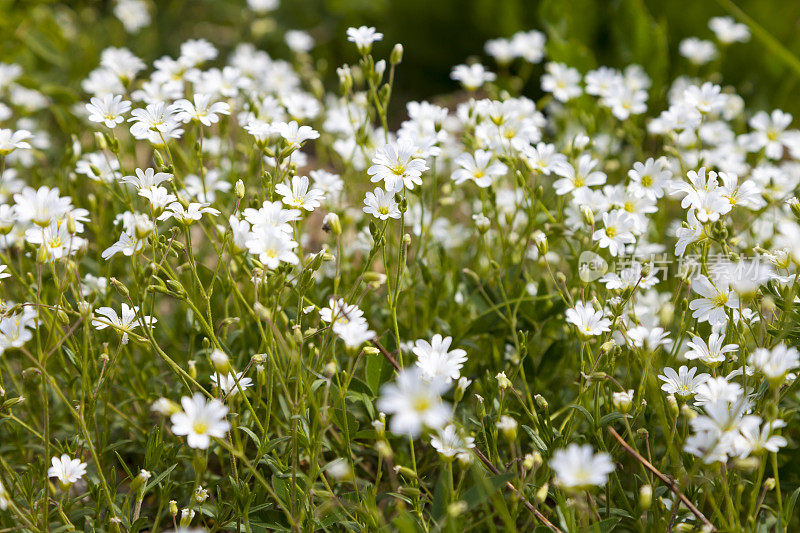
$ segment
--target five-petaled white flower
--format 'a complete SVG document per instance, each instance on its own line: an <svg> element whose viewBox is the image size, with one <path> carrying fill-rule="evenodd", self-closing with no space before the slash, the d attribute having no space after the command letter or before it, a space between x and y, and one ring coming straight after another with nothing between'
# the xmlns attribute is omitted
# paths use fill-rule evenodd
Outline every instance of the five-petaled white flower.
<svg viewBox="0 0 800 533"><path fill-rule="evenodd" d="M577 327L580 334L587 336L595 336L610 331L611 320L605 317L604 311L595 310L591 303L587 304L579 300L574 307L566 311L566 320Z"/></svg>
<svg viewBox="0 0 800 533"><path fill-rule="evenodd" d="M565 449L556 450L549 464L555 475L555 483L566 490L580 490L595 486L603 486L608 481L608 476L615 468L610 455L604 452L595 453L590 445L579 445L573 442Z"/></svg>
<svg viewBox="0 0 800 533"><path fill-rule="evenodd" d="M427 380L423 378L422 373L418 368L400 370L394 382L385 384L382 388L380 397L377 404L379 410L386 413L393 414L390 425L391 432L417 437L424 428L437 430L445 426L450 417L450 407L440 398L450 387L446 380L442 378Z"/></svg>
<svg viewBox="0 0 800 533"><path fill-rule="evenodd" d="M421 174L429 168L423 159L415 157L417 149L409 143L404 141L386 144L378 150L372 160L373 165L368 168L367 172L371 177L372 182L384 181L386 192L401 192L404 188L413 189L415 185L422 185Z"/></svg>
<svg viewBox="0 0 800 533"><path fill-rule="evenodd" d="M225 418L229 410L219 399L213 399L207 402L202 394L196 393L191 397L181 397L182 410L171 415L172 429L174 434L187 436L187 443L191 448L204 449L208 448L212 437L223 438L230 428L230 424Z"/></svg>
<svg viewBox="0 0 800 533"><path fill-rule="evenodd" d="M87 464L79 459L72 459L67 454L63 454L59 457L52 457L51 461L51 465L48 470L48 477L56 478L62 487L67 487L73 484L79 480L85 475Z"/></svg>
<svg viewBox="0 0 800 533"><path fill-rule="evenodd" d="M89 113L88 119L92 122L102 123L107 127L112 129L125 121L124 114L130 110L131 106L131 102L123 99L121 95L107 94L101 97L92 97L90 103L86 104L86 108Z"/></svg>
<svg viewBox="0 0 800 533"><path fill-rule="evenodd" d="M143 324L148 328L152 328L157 321L157 318L147 315L143 315L141 319L137 316L140 309L136 306L132 307L125 303L121 303L121 317L113 308L107 307L100 307L95 312L95 316L92 320L92 324L96 329L101 330L110 326L122 333L122 343L127 345L128 339L128 335Z"/></svg>

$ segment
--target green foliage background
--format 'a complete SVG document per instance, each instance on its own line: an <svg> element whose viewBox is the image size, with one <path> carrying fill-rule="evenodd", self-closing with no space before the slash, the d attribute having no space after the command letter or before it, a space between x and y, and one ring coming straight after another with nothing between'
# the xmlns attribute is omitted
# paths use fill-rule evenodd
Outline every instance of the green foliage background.
<svg viewBox="0 0 800 533"><path fill-rule="evenodd" d="M549 56L587 69L600 64L619 67L634 61L644 66L656 83L656 90L664 90L662 81L678 74L692 74L688 64L677 53L679 40L690 36L713 37L706 24L710 17L727 14L723 6L727 1L575 0L284 0L272 18L259 18L246 8L243 0L165 0L151 2L152 26L130 36L112 14L112 1L0 0L0 53L4 62L18 62L25 68L30 84L44 89L58 104L80 101L79 81L97 64L100 52L106 46L127 46L148 62L164 54L176 55L180 43L189 38L206 37L224 50L232 47L246 35L276 55L287 51L282 41L283 30L294 28L308 30L318 42L314 55L326 64L332 80L335 66L355 59L355 53L343 34L348 26L366 24L375 26L387 36L377 51L387 53L394 42L404 43L406 54L398 81L398 101L433 97L457 89L449 77L450 67L472 57L491 63L483 54L482 45L488 38L508 36L517 31L535 28L547 31ZM755 37L748 44L731 46L710 68L721 71L723 82L735 85L751 107L778 108L800 115L800 100L794 96L799 76ZM738 0L736 4L790 51L800 56L800 2L793 0ZM534 81L527 91L533 98L539 93Z"/></svg>

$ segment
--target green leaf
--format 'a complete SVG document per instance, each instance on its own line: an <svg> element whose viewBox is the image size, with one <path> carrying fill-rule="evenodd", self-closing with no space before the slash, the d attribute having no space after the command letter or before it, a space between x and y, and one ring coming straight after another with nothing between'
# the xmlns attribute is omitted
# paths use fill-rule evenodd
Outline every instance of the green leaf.
<svg viewBox="0 0 800 533"><path fill-rule="evenodd" d="M487 478L482 472L477 471L476 477L478 477L478 481L468 490L464 494L462 500L466 502L470 508L476 507L486 501L490 496L496 492L515 476L512 472L501 474Z"/></svg>
<svg viewBox="0 0 800 533"><path fill-rule="evenodd" d="M368 355L365 367L365 377L367 385L374 395L377 395L381 384L390 379L392 375L393 370L390 364L386 361L384 357L380 355Z"/></svg>
<svg viewBox="0 0 800 533"><path fill-rule="evenodd" d="M572 403L566 406L569 409L573 409L579 411L583 415L593 428L596 427L594 419L587 409L580 405Z"/></svg>
<svg viewBox="0 0 800 533"><path fill-rule="evenodd" d="M613 422L617 420L625 418L624 414L617 412L613 412L608 414L601 417L597 424L597 428L603 428L609 425Z"/></svg>

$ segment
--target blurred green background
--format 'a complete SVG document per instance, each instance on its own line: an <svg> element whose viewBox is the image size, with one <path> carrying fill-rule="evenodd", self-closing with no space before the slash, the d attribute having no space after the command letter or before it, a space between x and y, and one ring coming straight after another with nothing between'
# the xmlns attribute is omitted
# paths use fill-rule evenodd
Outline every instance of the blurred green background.
<svg viewBox="0 0 800 533"><path fill-rule="evenodd" d="M540 29L548 32L550 57L566 60L584 69L600 64L619 67L635 61L643 65L657 83L681 74L693 73L686 61L677 55L678 42L689 35L712 39L707 23L710 17L728 14L717 1L579 0L285 0L269 18L259 18L245 8L245 0L177 0L149 1L153 24L134 35L128 35L113 14L113 1L75 1L71 2L0 0L0 51L3 62L19 62L34 79L25 80L33 86L42 87L57 101L83 100L78 83L97 63L100 51L107 46L127 46L148 62L164 54L176 56L180 42L193 37L206 37L226 52L243 38L251 39L278 57L289 57L281 36L286 29L307 29L318 42L313 55L326 66L330 81L338 64L356 61L355 49L343 36L348 25L374 25L387 36L376 48L377 54L386 56L395 42L403 42L406 52L396 91L400 100L428 98L455 90L458 86L448 78L451 67L473 56L491 65L483 52L483 43L490 38L510 35L519 30ZM800 100L795 95L799 77L755 37L749 43L732 45L710 68L721 72L723 82L735 85L750 106L758 108L781 108L800 115ZM739 0L735 3L794 54L800 56L800 0ZM525 91L536 98L539 88L534 80Z"/></svg>

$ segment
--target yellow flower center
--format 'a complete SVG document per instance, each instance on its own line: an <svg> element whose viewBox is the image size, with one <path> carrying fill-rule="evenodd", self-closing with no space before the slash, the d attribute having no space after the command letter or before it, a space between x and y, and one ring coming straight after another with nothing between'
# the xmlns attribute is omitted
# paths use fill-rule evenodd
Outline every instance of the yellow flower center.
<svg viewBox="0 0 800 533"><path fill-rule="evenodd" d="M428 410L431 406L431 402L429 397L423 395L415 397L412 401L412 406L414 410L418 412L422 412Z"/></svg>

